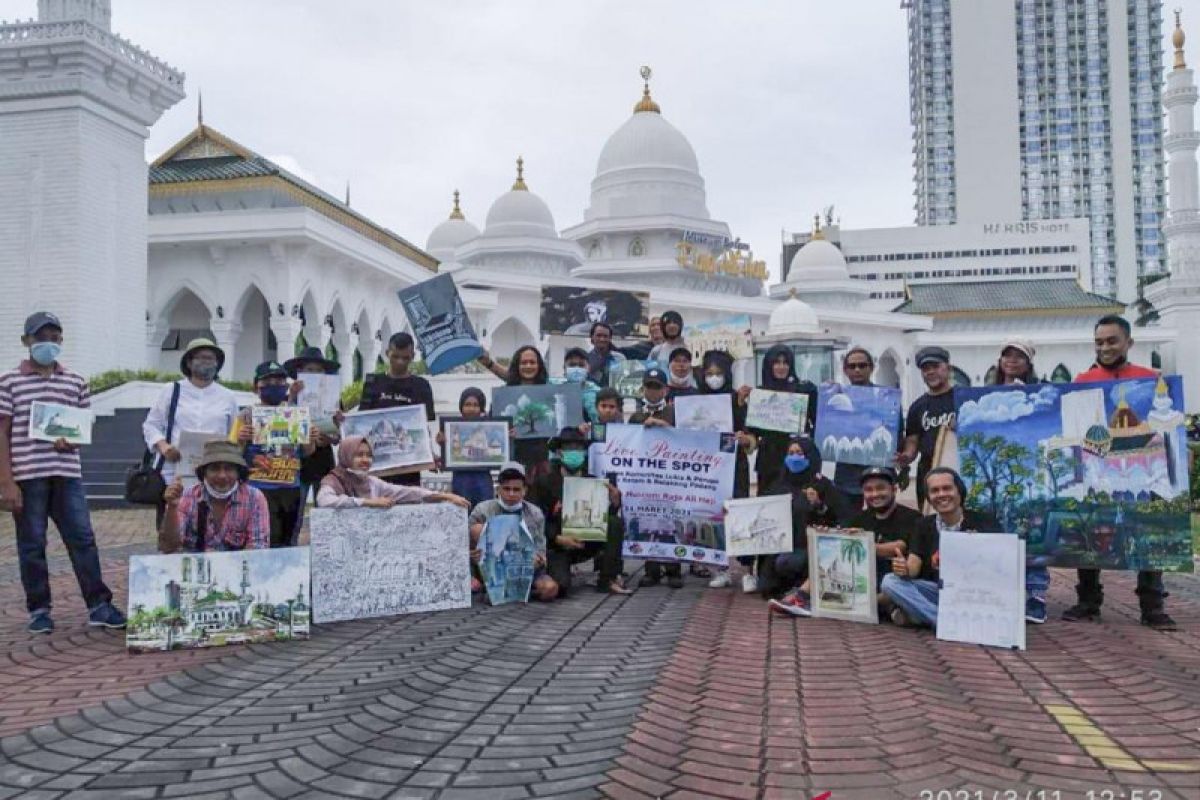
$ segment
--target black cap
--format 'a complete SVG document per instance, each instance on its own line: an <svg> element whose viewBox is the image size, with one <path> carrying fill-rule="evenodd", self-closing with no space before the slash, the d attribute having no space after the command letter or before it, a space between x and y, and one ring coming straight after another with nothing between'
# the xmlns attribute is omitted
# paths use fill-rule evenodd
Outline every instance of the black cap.
<svg viewBox="0 0 1200 800"><path fill-rule="evenodd" d="M554 450L559 450L568 445L578 445L585 448L591 444L591 439L580 431L578 428L568 427L563 427L557 435L548 442L549 449Z"/></svg>
<svg viewBox="0 0 1200 800"><path fill-rule="evenodd" d="M664 386L667 384L667 378L663 370L657 367L646 370L643 375L642 384L657 383Z"/></svg>
<svg viewBox="0 0 1200 800"><path fill-rule="evenodd" d="M890 467L873 466L866 469L861 473L859 480L860 486L870 479L875 478L881 478L896 486L898 482L898 477L896 471Z"/></svg>
<svg viewBox="0 0 1200 800"><path fill-rule="evenodd" d="M277 376L286 378L288 375L284 367L277 362L273 361L261 362L255 369L254 380L257 384L257 382L268 377Z"/></svg>
<svg viewBox="0 0 1200 800"><path fill-rule="evenodd" d="M39 311L30 315L26 320L24 324L24 336L30 336L34 335L44 327L50 325L56 327L61 331L63 327L58 317L51 312L43 311Z"/></svg>
<svg viewBox="0 0 1200 800"><path fill-rule="evenodd" d="M938 346L928 346L922 348L916 353L915 360L916 365L921 368L929 363L950 363L950 355L946 349Z"/></svg>

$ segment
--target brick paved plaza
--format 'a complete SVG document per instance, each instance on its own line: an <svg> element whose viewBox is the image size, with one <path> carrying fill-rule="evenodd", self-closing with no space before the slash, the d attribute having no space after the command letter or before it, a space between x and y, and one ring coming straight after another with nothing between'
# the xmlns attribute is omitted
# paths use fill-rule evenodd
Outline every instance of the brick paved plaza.
<svg viewBox="0 0 1200 800"><path fill-rule="evenodd" d="M559 604L472 609L321 626L310 641L128 657L121 633L89 630L62 547L53 550L57 631L47 638L27 636L9 519L0 522L0 571L7 579L0 625L0 797L221 797L524 798L528 797L695 798L919 798L923 790L970 789L972 794L941 797L1025 797L1026 790L1058 790L1060 798L1087 798L1087 790L1147 790L1141 797L1197 800L1200 782L1200 579L1169 575L1170 609L1181 625L1177 633L1155 633L1138 625L1131 575L1108 573L1103 625L1056 622L1071 593L1072 575L1056 572L1050 623L1032 630L1027 653L937 642L930 633L837 622L769 617L762 601L730 590L708 590L694 578L682 592L656 586L619 599L584 591ZM108 578L123 605L126 556L152 550L146 512L102 512L95 515Z"/></svg>

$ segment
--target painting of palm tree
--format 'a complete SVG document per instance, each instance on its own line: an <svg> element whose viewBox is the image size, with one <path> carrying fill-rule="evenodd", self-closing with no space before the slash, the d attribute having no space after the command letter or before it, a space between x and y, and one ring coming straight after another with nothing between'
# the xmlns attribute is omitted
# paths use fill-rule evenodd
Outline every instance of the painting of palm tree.
<svg viewBox="0 0 1200 800"><path fill-rule="evenodd" d="M856 565L861 564L866 560L866 549L863 543L860 539L846 539L841 542L840 549L840 553L843 560L850 564L851 570L851 584L855 593L859 591L858 579Z"/></svg>
<svg viewBox="0 0 1200 800"><path fill-rule="evenodd" d="M871 532L809 528L810 582L812 586L812 608L814 616L859 622L878 623L878 615L875 594L875 572L874 545Z"/></svg>

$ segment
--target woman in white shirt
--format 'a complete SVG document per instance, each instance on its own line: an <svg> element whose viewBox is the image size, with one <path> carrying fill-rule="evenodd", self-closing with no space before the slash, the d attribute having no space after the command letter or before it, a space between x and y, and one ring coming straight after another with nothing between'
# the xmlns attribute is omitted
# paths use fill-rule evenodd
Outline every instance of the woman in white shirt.
<svg viewBox="0 0 1200 800"><path fill-rule="evenodd" d="M216 378L225 361L225 354L212 340L200 338L190 341L181 359L180 368L185 379L165 386L149 411L142 426L144 440L148 449L162 459L161 473L165 483L169 486L176 474L181 456L178 446L182 432L206 434L216 438L223 438L228 435L238 411L236 396L232 391L216 382ZM180 386L179 397L169 442L166 432L173 393L176 385ZM162 505L160 501L159 512L161 523Z"/></svg>
<svg viewBox="0 0 1200 800"><path fill-rule="evenodd" d="M368 473L374 460L371 447L365 438L360 436L351 436L343 438L337 449L337 465L321 482L317 497L317 507L322 508L389 508L397 503L449 502L464 508L469 508L468 500L455 494L437 492L416 486L389 483Z"/></svg>

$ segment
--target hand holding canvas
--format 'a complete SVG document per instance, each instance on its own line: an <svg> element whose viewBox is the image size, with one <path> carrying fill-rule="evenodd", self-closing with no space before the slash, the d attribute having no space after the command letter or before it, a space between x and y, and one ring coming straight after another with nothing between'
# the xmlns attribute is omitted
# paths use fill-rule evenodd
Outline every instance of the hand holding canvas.
<svg viewBox="0 0 1200 800"><path fill-rule="evenodd" d="M737 402L740 407L746 405L749 396L753 388L747 385L743 385L737 389L736 394Z"/></svg>
<svg viewBox="0 0 1200 800"><path fill-rule="evenodd" d="M580 540L572 536L560 535L555 540L557 545L564 549L582 549L584 545Z"/></svg>
<svg viewBox="0 0 1200 800"><path fill-rule="evenodd" d="M163 495L163 500L166 506L171 507L175 507L180 500L183 489L181 478L176 477L170 486L165 489Z"/></svg>
<svg viewBox="0 0 1200 800"><path fill-rule="evenodd" d="M60 438L54 441L52 445L54 450L61 453L68 453L73 452L79 448L69 442L64 438Z"/></svg>

